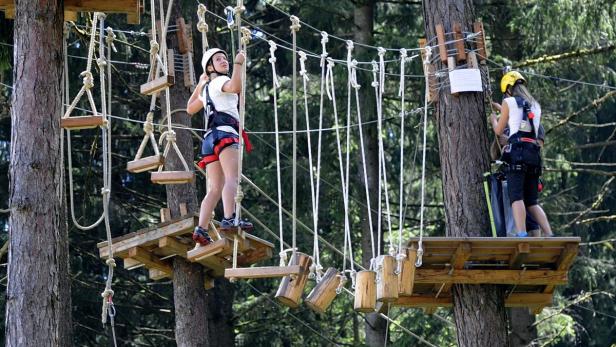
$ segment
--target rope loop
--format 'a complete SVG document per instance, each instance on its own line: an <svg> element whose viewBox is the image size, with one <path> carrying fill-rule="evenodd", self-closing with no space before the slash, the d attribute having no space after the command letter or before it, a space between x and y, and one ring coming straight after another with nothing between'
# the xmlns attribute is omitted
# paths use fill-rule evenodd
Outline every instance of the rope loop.
<svg viewBox="0 0 616 347"><path fill-rule="evenodd" d="M247 45L250 42L252 34L250 30L246 27L242 27L240 30L242 35L241 42L243 45Z"/></svg>
<svg viewBox="0 0 616 347"><path fill-rule="evenodd" d="M207 7L203 4L200 3L198 6L197 13L199 20L204 19L204 17L207 11ZM225 12L226 14L226 10L225 8Z"/></svg>
<svg viewBox="0 0 616 347"><path fill-rule="evenodd" d="M295 16L290 16L290 21L291 19L292 24L290 27L290 28L293 32L297 32L301 27L299 18Z"/></svg>
<svg viewBox="0 0 616 347"><path fill-rule="evenodd" d="M386 53L386 49L382 47L378 47L377 49L377 53L379 57L384 57L384 56Z"/></svg>
<svg viewBox="0 0 616 347"><path fill-rule="evenodd" d="M117 53L117 50L114 44L114 40L116 39L116 35L114 32L112 27L107 27L106 29L107 35L105 38L106 43L112 47L113 51Z"/></svg>
<svg viewBox="0 0 616 347"><path fill-rule="evenodd" d="M350 79L351 86L356 89L359 89L361 86L357 81L356 71L358 64L357 60L353 59L351 62L350 66L350 70L351 74Z"/></svg>
<svg viewBox="0 0 616 347"><path fill-rule="evenodd" d="M149 135L150 134L154 131L153 123L153 119L154 115L153 112L148 112L148 114L146 116L146 120L143 127L145 133Z"/></svg>
<svg viewBox="0 0 616 347"><path fill-rule="evenodd" d="M82 81L84 86L86 90L88 90L94 87L94 81L92 73L89 71L84 71L79 75L84 77Z"/></svg>
<svg viewBox="0 0 616 347"><path fill-rule="evenodd" d="M419 244L417 251L417 259L415 265L417 267L421 267L422 265L422 259L424 251L423 248L422 242L420 239Z"/></svg>
<svg viewBox="0 0 616 347"><path fill-rule="evenodd" d="M107 288L101 293L101 297L110 301L114 294L114 291L112 289L108 288Z"/></svg>
<svg viewBox="0 0 616 347"><path fill-rule="evenodd" d="M342 291L346 284L348 280L348 279L344 271L337 275L338 278L339 276L339 284L337 288L336 289L336 294L341 294Z"/></svg>
<svg viewBox="0 0 616 347"><path fill-rule="evenodd" d="M308 81L309 79L305 66L305 62L307 58L306 53L303 51L298 51L299 58L300 62L300 72L299 70L300 76L302 76L305 81Z"/></svg>
<svg viewBox="0 0 616 347"><path fill-rule="evenodd" d="M287 252L287 250L282 250L284 251L279 252L280 261L279 266L283 267L287 265L286 264L288 259Z"/></svg>
<svg viewBox="0 0 616 347"><path fill-rule="evenodd" d="M150 54L152 55L156 55L159 51L160 49L160 45L155 40L151 40L150 43Z"/></svg>
<svg viewBox="0 0 616 347"><path fill-rule="evenodd" d="M105 68L107 66L107 62L105 58L103 57L98 57L96 61L100 69Z"/></svg>
<svg viewBox="0 0 616 347"><path fill-rule="evenodd" d="M276 62L275 52L277 48L277 44L272 40L268 40L270 55L269 62L273 64L274 63Z"/></svg>
<svg viewBox="0 0 616 347"><path fill-rule="evenodd" d="M197 25L197 28L199 32L204 33L208 32L209 28L208 24L204 21L202 21L200 20Z"/></svg>
<svg viewBox="0 0 616 347"><path fill-rule="evenodd" d="M114 258L108 258L106 261L106 265L112 267L116 267L116 262Z"/></svg>
<svg viewBox="0 0 616 347"><path fill-rule="evenodd" d="M397 267L395 271L395 274L398 275L402 272L402 267L403 263L407 256L403 253L398 253L396 256L397 263Z"/></svg>
<svg viewBox="0 0 616 347"><path fill-rule="evenodd" d="M348 51L349 49L349 51L353 49L354 48L354 44L352 40L346 40L346 46Z"/></svg>

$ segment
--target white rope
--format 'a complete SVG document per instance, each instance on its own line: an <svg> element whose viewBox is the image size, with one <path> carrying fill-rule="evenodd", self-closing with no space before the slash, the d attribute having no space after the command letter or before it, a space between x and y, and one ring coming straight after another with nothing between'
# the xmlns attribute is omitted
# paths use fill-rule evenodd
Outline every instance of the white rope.
<svg viewBox="0 0 616 347"><path fill-rule="evenodd" d="M243 63L240 68L241 70L241 89L239 99L239 121L238 130L239 142L238 165L237 185L235 199L235 219L234 223L239 226L241 217L241 203L244 196L241 185L241 180L243 167L244 141L243 137L245 117L246 80L247 75L246 68L248 61L248 56L246 47L249 42L250 38L248 29L241 26L241 15L244 9L242 0L237 0L237 6L235 10L236 21L240 51L243 50L245 54L245 58Z"/></svg>
<svg viewBox="0 0 616 347"><path fill-rule="evenodd" d="M209 44L207 38L208 26L205 20L205 14L207 11L206 5L200 4L199 3L197 12L198 18L197 30L201 33L202 42L202 46L204 51L208 48L209 48Z"/></svg>
<svg viewBox="0 0 616 347"><path fill-rule="evenodd" d="M402 252L402 234L404 222L404 209L403 205L404 197L404 152L405 130L405 126L404 117L401 117L400 146L400 172L399 176L400 181L399 188L399 224L398 243L396 259L397 259L397 267L396 272L398 273L401 271L402 263L406 255ZM401 114L405 114L405 85L404 74L405 64L407 57L407 52L404 48L400 50L400 68L401 73L399 91L399 95L401 98Z"/></svg>
<svg viewBox="0 0 616 347"><path fill-rule="evenodd" d="M293 78L292 82L293 94L293 135L292 139L293 147L292 174L292 212L293 216L292 223L292 238L293 256L295 256L296 242L296 234L297 198L297 132L297 85L297 57L296 59L297 51L296 38L297 32L300 28L299 22L299 18L291 15L290 19L292 23L290 27L292 35L293 51L292 58L293 56Z"/></svg>
<svg viewBox="0 0 616 347"><path fill-rule="evenodd" d="M349 204L349 187L350 165L350 137L351 99L351 88L357 86L356 77L353 70L351 68L353 43L349 40L347 43L347 68L348 73L347 94L347 121L346 144L346 163L343 183L344 187L343 193L346 206L345 209L345 245L348 249L349 255L349 262L351 267L351 271L354 272L352 243L351 240L351 230L349 214L350 213ZM332 84L332 90L335 88Z"/></svg>
<svg viewBox="0 0 616 347"><path fill-rule="evenodd" d="M425 82L424 111L423 123L423 137L422 160L421 190L420 219L420 236L418 244L417 254L416 267L420 267L422 265L423 247L424 212L425 202L425 178L426 156L427 128L427 116L430 90L429 89L429 80L426 75ZM431 55L431 49L428 45L425 50L424 64L429 64ZM428 72L427 67L423 71Z"/></svg>
<svg viewBox="0 0 616 347"><path fill-rule="evenodd" d="M279 127L278 120L278 112L277 89L279 86L278 80L276 76L276 69L275 67L276 59L275 55L276 45L273 41L270 41L270 56L269 61L272 68L273 81L272 85L274 102L274 124L276 136L275 137L275 144L276 148L275 152L276 156L276 164L277 186L278 210L279 241L280 239L280 266L285 266L287 261L287 254L284 250L283 218L282 215L282 196L281 179L280 156L280 144L278 131Z"/></svg>

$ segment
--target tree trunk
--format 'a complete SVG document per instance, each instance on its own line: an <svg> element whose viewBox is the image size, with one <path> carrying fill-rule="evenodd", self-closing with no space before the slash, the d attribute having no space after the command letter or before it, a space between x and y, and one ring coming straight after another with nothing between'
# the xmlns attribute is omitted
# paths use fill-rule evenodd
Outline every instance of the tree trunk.
<svg viewBox="0 0 616 347"><path fill-rule="evenodd" d="M364 180L363 168L358 168L360 187L368 185L372 210L376 210L378 202L378 158L378 133L375 126L363 127L363 135L367 175L367 184ZM370 0L357 1L354 11L354 41L359 43L372 44L375 1ZM358 70L358 82L363 85L359 91L362 122L373 120L377 119L374 89L371 84L373 74ZM387 333L387 321L377 313L371 313L366 315L365 327L366 345L371 346L380 346L384 344ZM372 255L372 247L367 209L362 209L362 243L362 265L368 269ZM361 47L354 47L354 56L363 61L372 59L371 52ZM377 214L372 212L372 223L373 237L376 243L378 236ZM362 166L361 152L357 152L358 161ZM365 203L365 194L362 188L360 193L364 198ZM352 109L356 108L352 102Z"/></svg>
<svg viewBox="0 0 616 347"><path fill-rule="evenodd" d="M63 7L61 1L17 1L14 35L14 88L11 112L12 121L9 205L12 209L9 219L9 236L8 279L6 313L6 346L71 346L71 319L67 229L63 215L63 205L61 197L60 126L59 120L62 114L62 77Z"/></svg>
<svg viewBox="0 0 616 347"><path fill-rule="evenodd" d="M234 291L233 286L224 279L216 280L215 287L206 292L204 286L205 277L204 268L199 264L187 262L184 258L174 257L174 277L173 281L175 313L175 335L178 346L230 346L234 344L234 337L232 315L232 307ZM186 203L189 213L198 212L199 208L195 183L178 185L167 185L167 205L171 211L172 217L179 217L179 203ZM192 91L183 85L182 70L176 70L176 84L170 88L171 111L178 109L184 109ZM177 136L177 144L184 158L191 167L195 157L192 134L186 130L175 129ZM184 170L183 166L175 151L171 150L165 164L165 170ZM191 120L186 112L174 112L172 116L172 123L191 127ZM181 1L174 5L172 10L170 24L174 23L176 18L182 14ZM169 34L169 48L179 54L177 35ZM162 102L164 106L164 93L161 93Z"/></svg>
<svg viewBox="0 0 616 347"><path fill-rule="evenodd" d="M482 174L489 169L487 128L482 93L463 93L456 97L450 94L449 89L445 87L439 91L436 107L436 116L445 208L447 235L453 237L478 236L488 236L490 228L487 208L482 185ZM504 291L501 286L489 285L455 285L452 289L454 301L454 314L456 319L458 346L508 346L506 316L504 305ZM425 26L428 39L435 38L435 25L442 24L446 32L452 32L453 22L461 22L463 31L472 31L475 18L472 1L468 0L447 1L443 0L428 0L423 3ZM438 59L437 70L446 68ZM438 55L438 50L434 49L433 56Z"/></svg>
<svg viewBox="0 0 616 347"><path fill-rule="evenodd" d="M535 323L535 315L530 312L528 308L511 308L509 311L510 327L511 331L509 336L510 338L510 343L511 347L525 347L531 344L531 342L537 338L537 327L532 325Z"/></svg>

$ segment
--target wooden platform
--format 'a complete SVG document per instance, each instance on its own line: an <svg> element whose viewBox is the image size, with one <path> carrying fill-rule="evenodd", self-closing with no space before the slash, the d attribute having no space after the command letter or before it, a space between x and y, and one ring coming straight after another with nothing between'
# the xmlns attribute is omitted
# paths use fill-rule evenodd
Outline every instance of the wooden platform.
<svg viewBox="0 0 616 347"><path fill-rule="evenodd" d="M415 270L413 276L408 277L406 285L412 286L412 295L400 296L392 305L410 307L420 307L429 311L437 307L447 307L452 305L451 288L454 284L501 284L507 286L505 304L509 307L528 307L537 314L545 307L551 305L553 292L556 285L566 284L568 271L577 255L580 241L580 237L524 238L460 238L428 237L423 239L423 265ZM407 259L415 261L419 238L412 238L408 244Z"/></svg>
<svg viewBox="0 0 616 347"><path fill-rule="evenodd" d="M64 9L65 21L73 21L77 20L77 12L93 12L116 13L125 13L127 16L127 24L140 24L140 14L142 10L141 6L141 0L64 0ZM15 14L15 5L14 0L0 0L0 10L4 11L7 18L14 18Z"/></svg>
<svg viewBox="0 0 616 347"><path fill-rule="evenodd" d="M156 280L173 276L171 257L178 256L197 262L207 268L209 277L219 277L223 276L225 269L231 267L232 263L231 255L233 250L233 234L225 231L219 231L221 238L208 246L192 251L194 244L191 238L192 233L198 221L198 216L190 215L163 223L112 239L114 256L122 258L126 269L134 269L142 267L149 269L149 277ZM238 258L238 265L247 266L271 258L274 245L253 235L247 234L240 242L241 254ZM106 258L110 252L106 241L97 244L101 258Z"/></svg>

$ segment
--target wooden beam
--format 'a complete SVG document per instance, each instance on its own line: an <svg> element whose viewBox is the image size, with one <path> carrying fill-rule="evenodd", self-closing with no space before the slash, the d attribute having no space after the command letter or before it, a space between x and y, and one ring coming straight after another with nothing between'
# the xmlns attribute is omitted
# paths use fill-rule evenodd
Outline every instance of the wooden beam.
<svg viewBox="0 0 616 347"><path fill-rule="evenodd" d="M125 13L128 17L127 24L139 24L140 15L141 9L140 4L141 0L107 0L103 1L99 0L64 0L64 7L65 13L70 12L74 13L79 12L94 12L117 13ZM15 9L14 0L0 0L0 9L9 12L14 13ZM69 15L69 19L64 20L72 20Z"/></svg>
<svg viewBox="0 0 616 347"><path fill-rule="evenodd" d="M556 264L556 271L567 271L572 264L576 257L579 249L579 244L575 243L568 243L563 250ZM547 293L553 293L555 286L553 285L547 285L542 292Z"/></svg>
<svg viewBox="0 0 616 347"><path fill-rule="evenodd" d="M441 62L445 65L447 65L447 48L445 42L445 32L442 24L437 24L435 28L437 37L439 54Z"/></svg>
<svg viewBox="0 0 616 347"><path fill-rule="evenodd" d="M451 296L435 298L429 295L414 295L412 296L400 296L396 301L392 303L393 306L433 308L440 307L452 307L452 298ZM552 294L534 293L514 293L505 299L505 307L534 307L539 305L543 307L552 305Z"/></svg>
<svg viewBox="0 0 616 347"><path fill-rule="evenodd" d="M127 171L134 173L139 173L155 169L164 164L164 159L163 155L154 155L127 162Z"/></svg>
<svg viewBox="0 0 616 347"><path fill-rule="evenodd" d="M164 272L154 268L150 269L149 268L148 274L150 279L153 280L160 280L166 278L173 278L173 272L169 273Z"/></svg>
<svg viewBox="0 0 616 347"><path fill-rule="evenodd" d="M423 267L416 269L415 277L415 284L422 284L452 283L457 284L509 284L528 285L567 284L567 272L563 271L541 270L498 270L494 269L490 270L458 270L451 274L449 269L428 269Z"/></svg>
<svg viewBox="0 0 616 347"><path fill-rule="evenodd" d="M521 269L522 265L527 259L530 252L530 245L527 243L520 243L516 247L514 252L511 257L509 263L510 268L515 269Z"/></svg>
<svg viewBox="0 0 616 347"><path fill-rule="evenodd" d="M463 269L466 262L470 257L472 253L472 247L470 243L466 242L461 242L458 246L455 252L452 256L450 260L451 268L451 273ZM453 283L444 283L436 284L434 288L437 294L437 297L442 294L446 294L450 292Z"/></svg>
<svg viewBox="0 0 616 347"><path fill-rule="evenodd" d="M104 125L104 120L102 116L78 116L74 117L61 118L60 125L63 129L74 130L89 129L98 127Z"/></svg>
<svg viewBox="0 0 616 347"><path fill-rule="evenodd" d="M140 247L133 247L128 250L128 257L129 257L142 263L149 269L156 269L171 275L173 271L170 265L152 254L146 250Z"/></svg>
<svg viewBox="0 0 616 347"><path fill-rule="evenodd" d="M196 248L187 252L187 259L192 262L197 262L201 260L218 254L224 251L228 252L232 252L233 245L229 239L223 238L207 245L202 247Z"/></svg>
<svg viewBox="0 0 616 347"><path fill-rule="evenodd" d="M179 219L150 228L138 232L130 235L130 237L124 237L114 238L112 247L115 255L121 257L126 257L127 250L133 247L157 244L159 239L166 236L171 236L180 235L192 232L197 222L195 216L191 216ZM96 245L99 249L99 255L102 259L108 257L109 252L106 241Z"/></svg>
<svg viewBox="0 0 616 347"><path fill-rule="evenodd" d="M457 60L458 62L466 60L466 56L465 47L464 37L462 31L462 27L460 23L458 22L454 22L453 26L454 36L454 40L456 40L455 45L457 53Z"/></svg>
<svg viewBox="0 0 616 347"><path fill-rule="evenodd" d="M134 259L130 258L124 258L123 261L123 267L127 270L133 270L142 267L143 265L142 263Z"/></svg>
<svg viewBox="0 0 616 347"><path fill-rule="evenodd" d="M177 255L183 258L187 258L187 253L190 247L190 246L180 242L174 237L163 237L158 240L158 247L157 251L160 251L162 255L169 256L173 255Z"/></svg>
<svg viewBox="0 0 616 347"><path fill-rule="evenodd" d="M140 86L140 93L146 95L151 95L161 91L162 90L171 86L175 84L175 79L173 75L164 75L157 78Z"/></svg>
<svg viewBox="0 0 616 347"><path fill-rule="evenodd" d="M299 275L303 271L300 265L291 265L282 267L278 266L264 267L236 268L229 268L225 270L225 278L236 278L240 279L261 278L269 278L284 277L290 275Z"/></svg>

